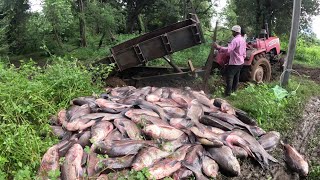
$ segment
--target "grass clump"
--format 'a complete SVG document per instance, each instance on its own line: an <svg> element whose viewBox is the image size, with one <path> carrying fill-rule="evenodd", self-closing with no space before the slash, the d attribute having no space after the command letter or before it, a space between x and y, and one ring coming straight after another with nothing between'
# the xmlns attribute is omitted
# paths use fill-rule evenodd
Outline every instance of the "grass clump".
<svg viewBox="0 0 320 180"><path fill-rule="evenodd" d="M257 119L259 125L266 130L288 131L295 126L291 123L295 123L301 114L307 101L312 96L319 94L320 86L313 81L303 80L301 81L297 78L293 77L290 81L287 90L280 87L274 82L269 84L255 85L251 84L226 99L232 104L236 107L245 111L249 113L253 117Z"/></svg>
<svg viewBox="0 0 320 180"><path fill-rule="evenodd" d="M88 71L74 59L64 59L56 57L51 59L51 64L44 68L37 67L33 61L23 62L19 68L0 63L0 136L0 179L33 179L39 167L42 156L48 148L58 141L52 136L50 128L48 124L48 120L51 115L56 115L60 109L68 107L71 99L82 96L89 96L95 93L101 92L101 82L97 81L93 85L92 81L93 75Z"/></svg>

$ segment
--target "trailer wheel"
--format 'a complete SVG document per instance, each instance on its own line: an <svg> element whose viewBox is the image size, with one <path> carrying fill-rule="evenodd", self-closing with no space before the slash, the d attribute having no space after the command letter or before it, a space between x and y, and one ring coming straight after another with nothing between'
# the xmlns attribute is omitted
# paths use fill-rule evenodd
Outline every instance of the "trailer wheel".
<svg viewBox="0 0 320 180"><path fill-rule="evenodd" d="M256 60L255 64L251 66L251 80L258 83L261 83L270 81L271 77L271 66L269 62L266 58L262 57L260 57L260 58Z"/></svg>

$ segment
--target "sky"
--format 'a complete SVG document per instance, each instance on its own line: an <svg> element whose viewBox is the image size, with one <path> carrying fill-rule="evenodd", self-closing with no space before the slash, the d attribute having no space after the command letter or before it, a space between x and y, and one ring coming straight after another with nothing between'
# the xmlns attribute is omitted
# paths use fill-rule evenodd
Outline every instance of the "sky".
<svg viewBox="0 0 320 180"><path fill-rule="evenodd" d="M319 39L320 39L320 15L318 16L313 17L312 27L313 33L314 31ZM31 5L31 11L41 11L42 9L42 0L29 0L29 1ZM216 10L219 12L221 12L221 11L226 4L226 0L218 0L218 6ZM213 17L211 21L214 27L216 19L218 18ZM211 0L213 1L215 0Z"/></svg>

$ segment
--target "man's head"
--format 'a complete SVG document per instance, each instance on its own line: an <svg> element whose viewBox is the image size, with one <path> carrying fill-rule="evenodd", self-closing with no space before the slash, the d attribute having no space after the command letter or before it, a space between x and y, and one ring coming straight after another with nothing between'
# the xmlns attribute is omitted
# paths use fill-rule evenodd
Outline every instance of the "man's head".
<svg viewBox="0 0 320 180"><path fill-rule="evenodd" d="M241 33L241 27L238 25L234 25L236 26L233 26L231 30L232 30L233 37L234 36L235 36Z"/></svg>

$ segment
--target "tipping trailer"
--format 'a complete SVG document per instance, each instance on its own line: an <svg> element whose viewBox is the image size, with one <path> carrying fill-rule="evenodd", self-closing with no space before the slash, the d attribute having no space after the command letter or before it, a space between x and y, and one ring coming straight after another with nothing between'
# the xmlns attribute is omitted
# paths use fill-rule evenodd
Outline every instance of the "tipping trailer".
<svg viewBox="0 0 320 180"><path fill-rule="evenodd" d="M168 55L204 43L204 39L199 19L196 14L189 14L186 20L161 28L124 42L111 48L111 55L99 61L98 63L109 64L114 63L116 67L111 77L117 77L125 82L133 85L143 80L151 81L160 78L162 79L174 77L184 77L184 78L197 75L203 76L204 70L200 69L194 69L190 60L188 68L181 68L174 64ZM172 68L160 67L150 67L145 65L148 62L158 58L162 58L169 63Z"/></svg>

